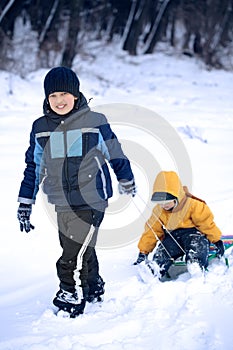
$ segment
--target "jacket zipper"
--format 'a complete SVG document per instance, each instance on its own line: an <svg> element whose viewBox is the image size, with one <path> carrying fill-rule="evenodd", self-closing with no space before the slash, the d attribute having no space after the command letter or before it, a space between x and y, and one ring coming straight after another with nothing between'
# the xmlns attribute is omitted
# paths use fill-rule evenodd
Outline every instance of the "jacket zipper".
<svg viewBox="0 0 233 350"><path fill-rule="evenodd" d="M67 154L67 132L64 125L64 120L61 121L61 126L63 131L64 147L64 160L65 164L64 169L65 177L68 189L68 192L70 192L70 188L69 177L68 169Z"/></svg>
<svg viewBox="0 0 233 350"><path fill-rule="evenodd" d="M86 133L83 134L84 144L83 155L85 156L87 154L88 150L88 134Z"/></svg>

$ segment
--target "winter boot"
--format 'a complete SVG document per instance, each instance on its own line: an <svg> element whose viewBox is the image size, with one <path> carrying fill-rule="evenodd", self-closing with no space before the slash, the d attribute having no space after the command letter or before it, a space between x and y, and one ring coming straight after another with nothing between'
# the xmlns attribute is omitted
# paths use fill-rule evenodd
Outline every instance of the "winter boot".
<svg viewBox="0 0 233 350"><path fill-rule="evenodd" d="M57 292L56 296L53 301L53 304L60 310L61 310L65 311L69 313L71 318L74 318L81 314L83 314L86 302L85 299L79 300L76 292L72 293L65 291L61 289Z"/></svg>
<svg viewBox="0 0 233 350"><path fill-rule="evenodd" d="M105 292L104 287L105 283L101 277L99 275L95 283L94 283L89 286L89 291L88 295L87 300L89 303L101 302L103 300L101 297L104 293Z"/></svg>

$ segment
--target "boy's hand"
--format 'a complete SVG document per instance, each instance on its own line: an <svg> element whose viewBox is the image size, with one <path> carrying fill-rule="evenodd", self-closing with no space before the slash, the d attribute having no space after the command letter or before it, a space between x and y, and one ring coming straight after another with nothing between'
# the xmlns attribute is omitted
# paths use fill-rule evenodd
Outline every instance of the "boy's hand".
<svg viewBox="0 0 233 350"><path fill-rule="evenodd" d="M129 195L130 193L133 197L135 196L137 191L136 186L134 180L135 179L133 179L129 181L127 180L120 180L118 185L118 189L120 194L125 194Z"/></svg>
<svg viewBox="0 0 233 350"><path fill-rule="evenodd" d="M30 230L35 228L30 222L30 217L32 210L32 205L30 204L26 204L20 203L17 213L17 217L19 221L20 225L20 230L22 233L24 229L27 234Z"/></svg>

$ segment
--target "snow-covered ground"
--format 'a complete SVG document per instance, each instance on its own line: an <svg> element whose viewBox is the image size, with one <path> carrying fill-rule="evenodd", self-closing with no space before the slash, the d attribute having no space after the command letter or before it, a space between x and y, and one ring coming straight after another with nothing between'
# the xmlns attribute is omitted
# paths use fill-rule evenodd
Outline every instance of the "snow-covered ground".
<svg viewBox="0 0 233 350"><path fill-rule="evenodd" d="M152 206L149 200L154 178L159 170L176 170L194 194L206 200L215 215L215 221L225 235L232 235L233 217L233 187L232 183L233 167L232 159L233 155L233 73L221 71L207 71L199 62L187 57L174 57L160 53L146 56L130 57L114 46L103 48L98 42L91 46L92 57L77 55L74 67L80 78L82 91L87 98L93 98L90 103L91 108L106 112L127 154L132 161L138 187L138 194L134 199L118 197L115 182L115 195L111 202L101 229L97 249L102 277L106 282L105 300L102 304L88 304L83 315L75 319L56 317L53 312L52 300L58 288L55 265L60 253L53 210L46 203L42 195L38 194L37 204L33 207L32 222L36 228L28 234L20 232L16 216L18 191L24 168L24 154L27 147L31 123L42 114L43 80L46 70L42 70L29 74L25 80L5 72L0 72L1 99L0 114L1 136L1 202L0 206L1 218L0 273L1 286L0 295L0 350L80 350L84 349L113 350L168 350L233 350L232 337L233 311L233 254L228 250L230 268L226 267L223 261L213 261L204 280L190 277L187 272L177 280L163 283L155 279L144 283L139 279L136 267L132 265L138 255L137 242Z"/></svg>

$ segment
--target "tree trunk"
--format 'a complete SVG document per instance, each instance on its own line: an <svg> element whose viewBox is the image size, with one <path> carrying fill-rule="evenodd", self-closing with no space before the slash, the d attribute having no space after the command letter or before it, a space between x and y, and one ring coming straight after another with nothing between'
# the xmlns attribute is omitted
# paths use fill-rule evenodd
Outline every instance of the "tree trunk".
<svg viewBox="0 0 233 350"><path fill-rule="evenodd" d="M11 7L15 1L16 0L10 0L7 5L3 9L0 15L0 24L2 20Z"/></svg>
<svg viewBox="0 0 233 350"><path fill-rule="evenodd" d="M130 12L128 18L123 35L123 50L128 51L135 51L134 46L135 48L135 44L133 38L133 37L132 33L134 24L134 19L137 7L138 7L138 0L132 0L132 2ZM134 39L137 40L135 37Z"/></svg>
<svg viewBox="0 0 233 350"><path fill-rule="evenodd" d="M156 18L153 26L145 46L146 47L144 52L145 54L149 54L152 53L157 40L157 34L159 26L165 11L170 1L171 0L164 0L159 10L158 14Z"/></svg>
<svg viewBox="0 0 233 350"><path fill-rule="evenodd" d="M55 13L57 9L59 2L59 0L55 0L53 5L52 7L49 15L42 31L39 37L39 44L40 46L42 42L43 43L45 36L50 27L51 23L54 18Z"/></svg>
<svg viewBox="0 0 233 350"><path fill-rule="evenodd" d="M217 48L220 44L224 30L227 25L229 20L232 13L232 9L231 2L232 1L228 0L227 6L222 7L221 12L219 12L219 7L216 6L216 7L213 11L209 25L209 29L206 34L207 38L205 43L203 47L203 56L204 60L207 65L212 66L218 65L218 62L216 65L215 59L215 55L217 51ZM215 25L212 24L214 23Z"/></svg>
<svg viewBox="0 0 233 350"><path fill-rule="evenodd" d="M66 42L65 48L62 59L62 65L68 67L72 67L72 63L74 58L76 54L77 36L79 31L79 15L83 0L76 1L78 0L71 0L69 4L70 16L68 34Z"/></svg>
<svg viewBox="0 0 233 350"><path fill-rule="evenodd" d="M137 53L137 48L139 37L142 32L142 28L145 21L145 19L147 15L148 5L150 1L146 0L139 0L137 1L133 0L128 20L126 27L125 39L123 43L123 50L129 51L128 52L132 55L136 55Z"/></svg>

